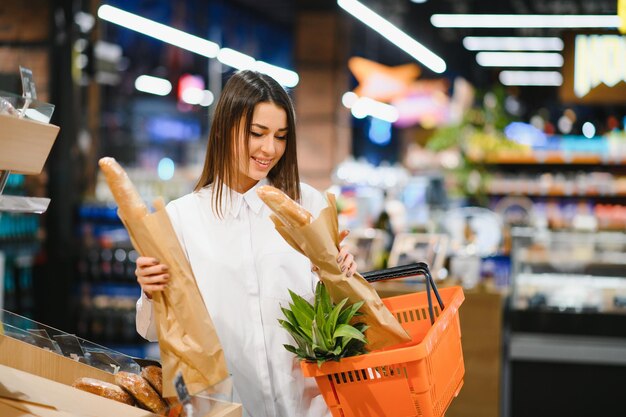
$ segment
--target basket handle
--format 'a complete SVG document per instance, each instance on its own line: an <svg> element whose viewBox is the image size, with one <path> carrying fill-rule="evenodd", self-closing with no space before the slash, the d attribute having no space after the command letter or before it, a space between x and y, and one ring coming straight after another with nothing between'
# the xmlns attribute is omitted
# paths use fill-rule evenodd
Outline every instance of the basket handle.
<svg viewBox="0 0 626 417"><path fill-rule="evenodd" d="M440 308L443 312L444 305L432 276L426 263L422 262L418 262L407 265L394 267L382 270L366 272L361 274L369 283L393 279L404 278L413 276L422 275L425 277L426 289L431 324L434 324L434 313L431 295L431 289L437 299Z"/></svg>

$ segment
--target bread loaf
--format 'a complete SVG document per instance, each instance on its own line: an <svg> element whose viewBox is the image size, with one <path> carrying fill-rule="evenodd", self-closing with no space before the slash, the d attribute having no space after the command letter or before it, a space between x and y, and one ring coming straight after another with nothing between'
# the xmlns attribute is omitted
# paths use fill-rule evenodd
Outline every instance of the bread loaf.
<svg viewBox="0 0 626 417"><path fill-rule="evenodd" d="M154 413L164 415L167 410L167 406L161 397L141 375L140 375L122 371L115 374L115 382L129 393L130 393L140 406Z"/></svg>
<svg viewBox="0 0 626 417"><path fill-rule="evenodd" d="M72 385L75 388L129 405L135 405L135 401L128 393L118 386L113 384L96 379L84 377L76 380Z"/></svg>
<svg viewBox="0 0 626 417"><path fill-rule="evenodd" d="M108 157L104 157L99 160L99 165L104 175L108 185L118 205L120 211L127 217L138 218L145 216L149 213L148 209L122 167L117 162L114 158Z"/></svg>
<svg viewBox="0 0 626 417"><path fill-rule="evenodd" d="M266 185L267 186L262 186L257 189L257 194L266 205L271 209L281 222L292 227L301 227L310 223L312 219L312 215L305 209L280 190L272 186Z"/></svg>
<svg viewBox="0 0 626 417"><path fill-rule="evenodd" d="M161 397L163 394L162 370L159 366L147 366L142 368L141 375L155 390Z"/></svg>

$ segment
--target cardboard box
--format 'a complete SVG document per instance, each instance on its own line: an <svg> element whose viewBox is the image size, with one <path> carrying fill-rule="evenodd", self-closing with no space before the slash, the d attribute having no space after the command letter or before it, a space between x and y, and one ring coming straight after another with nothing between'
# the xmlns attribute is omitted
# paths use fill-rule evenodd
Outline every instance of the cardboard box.
<svg viewBox="0 0 626 417"><path fill-rule="evenodd" d="M70 386L79 377L90 377L114 383L114 375L101 370L4 335L0 335L0 402L0 416L14 416L67 417L77 415L91 417L132 417L136 416L157 417L157 415L144 410L81 391ZM242 417L242 408L240 404L211 400L212 409L202 417ZM67 414L45 414L43 410L33 408L24 410L27 405L22 404L16 415L16 404L6 400L24 401L46 408L64 412ZM210 401L195 397L193 401L200 403Z"/></svg>
<svg viewBox="0 0 626 417"><path fill-rule="evenodd" d="M54 125L28 120L6 115L0 115L0 157L0 170L7 170L18 173L27 174L40 174L60 129Z"/></svg>
<svg viewBox="0 0 626 417"><path fill-rule="evenodd" d="M89 417L105 417L116 416L139 417L157 417L157 415L144 410L91 394L60 383L0 364L0 397L29 403L39 406L47 407L57 410Z"/></svg>

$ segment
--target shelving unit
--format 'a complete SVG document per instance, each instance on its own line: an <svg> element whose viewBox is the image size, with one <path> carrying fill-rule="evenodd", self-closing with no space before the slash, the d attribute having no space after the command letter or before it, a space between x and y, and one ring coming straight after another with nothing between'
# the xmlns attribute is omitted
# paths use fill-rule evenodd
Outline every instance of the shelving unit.
<svg viewBox="0 0 626 417"><path fill-rule="evenodd" d="M621 376L626 370L626 273L624 269L626 254L626 234L555 232L539 233L531 229L514 229L512 258L513 262L512 288L508 316L505 361L505 417L526 415L543 416L562 415L587 416L591 405L598 415L620 415L620 396ZM590 374L599 384L584 381ZM585 398L580 402L572 402L570 398ZM546 407L537 407L537 402L543 403ZM549 386L549 401L545 390Z"/></svg>
<svg viewBox="0 0 626 417"><path fill-rule="evenodd" d="M25 196L24 178L22 174L40 174L59 131L59 127L38 121L28 120L29 110L36 112L37 116L49 120L54 106L46 103L34 102L32 108L25 109L21 117L0 114L0 151L0 252L2 252L0 270L0 308L5 307L23 315L32 315L34 304L33 271L34 258L39 249L39 220L35 215L45 212L50 201L46 198L32 197ZM3 93L2 96L16 104L20 103L20 97ZM14 195L2 194L6 191ZM12 172L19 175L11 175Z"/></svg>

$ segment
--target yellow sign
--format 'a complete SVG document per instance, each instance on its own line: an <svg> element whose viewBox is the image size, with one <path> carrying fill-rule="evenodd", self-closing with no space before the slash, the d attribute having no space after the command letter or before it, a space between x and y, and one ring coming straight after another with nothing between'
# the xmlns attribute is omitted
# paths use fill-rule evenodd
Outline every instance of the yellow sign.
<svg viewBox="0 0 626 417"><path fill-rule="evenodd" d="M617 35L576 35L575 40L574 92L577 97L581 98L588 94L590 90L602 84L612 87L621 81L626 81L626 37ZM625 4L626 0L622 0Z"/></svg>

